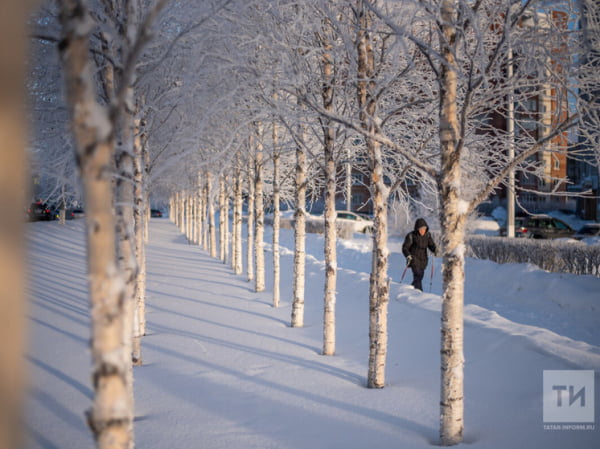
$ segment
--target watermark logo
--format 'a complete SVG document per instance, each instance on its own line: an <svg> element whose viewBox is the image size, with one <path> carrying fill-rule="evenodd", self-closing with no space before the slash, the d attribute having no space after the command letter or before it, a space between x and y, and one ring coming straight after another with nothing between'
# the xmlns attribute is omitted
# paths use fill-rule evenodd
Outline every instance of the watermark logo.
<svg viewBox="0 0 600 449"><path fill-rule="evenodd" d="M555 425L574 424L578 425L593 424L595 420L594 387L594 370L544 370L543 375L543 419L545 427L555 429Z"/></svg>

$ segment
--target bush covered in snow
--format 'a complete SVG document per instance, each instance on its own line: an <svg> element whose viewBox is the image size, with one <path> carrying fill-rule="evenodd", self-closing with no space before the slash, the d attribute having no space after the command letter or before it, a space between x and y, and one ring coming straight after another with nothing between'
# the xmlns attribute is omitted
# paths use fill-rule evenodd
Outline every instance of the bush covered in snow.
<svg viewBox="0 0 600 449"><path fill-rule="evenodd" d="M589 245L571 240L553 240L513 239L497 237L489 238L478 236L470 236L468 240L468 255L480 259L487 259L499 263L530 263L550 272L566 272L579 275L589 275L600 276L600 245Z"/></svg>

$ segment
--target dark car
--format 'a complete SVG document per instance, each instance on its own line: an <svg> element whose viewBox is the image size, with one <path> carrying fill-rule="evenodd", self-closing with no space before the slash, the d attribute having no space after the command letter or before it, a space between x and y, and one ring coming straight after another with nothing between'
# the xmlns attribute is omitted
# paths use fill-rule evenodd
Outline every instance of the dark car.
<svg viewBox="0 0 600 449"><path fill-rule="evenodd" d="M54 215L46 203L40 202L34 202L29 206L28 211L28 217L29 221L49 221L54 219Z"/></svg>
<svg viewBox="0 0 600 449"><path fill-rule="evenodd" d="M162 218L162 212L158 209L151 209L151 217L158 218Z"/></svg>
<svg viewBox="0 0 600 449"><path fill-rule="evenodd" d="M573 236L575 232L568 224L559 219L546 215L533 215L531 216L523 216L515 218L515 237L542 239L569 238ZM500 230L500 236L507 236L507 229L504 225Z"/></svg>
<svg viewBox="0 0 600 449"><path fill-rule="evenodd" d="M573 238L577 240L581 240L585 238L596 237L600 237L600 223L591 223L585 225L574 234Z"/></svg>

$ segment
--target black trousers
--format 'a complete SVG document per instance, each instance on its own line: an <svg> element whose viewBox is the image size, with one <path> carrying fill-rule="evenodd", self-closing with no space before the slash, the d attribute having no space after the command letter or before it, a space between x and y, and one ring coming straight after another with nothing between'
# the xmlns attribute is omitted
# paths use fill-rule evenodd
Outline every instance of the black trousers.
<svg viewBox="0 0 600 449"><path fill-rule="evenodd" d="M422 285L422 281L424 276L425 270L423 269L411 267L413 275L413 280L412 284L416 290L417 289L423 291Z"/></svg>

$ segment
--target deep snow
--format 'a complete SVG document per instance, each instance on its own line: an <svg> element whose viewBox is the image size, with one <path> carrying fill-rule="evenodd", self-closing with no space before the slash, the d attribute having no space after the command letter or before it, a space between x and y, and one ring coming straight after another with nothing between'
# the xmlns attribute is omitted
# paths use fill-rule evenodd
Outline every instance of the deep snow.
<svg viewBox="0 0 600 449"><path fill-rule="evenodd" d="M370 265L370 240L365 235L338 242L337 351L334 357L321 356L323 275L322 236L308 234L305 328L289 328L293 233L282 229L282 305L276 309L271 306L271 292L256 294L244 275L237 276L226 266L186 240L168 219L152 219L148 248L147 335L143 341L144 366L135 369L136 439L137 448L226 449L357 449L426 448L437 444L439 409L439 358L440 260L435 259L432 293L419 293L399 280L405 263L399 253L400 239L390 239L392 284L388 318L389 338L385 389L365 389L368 352L368 284ZM600 448L600 425L593 430L545 430L542 415L543 370L596 370L596 410L600 401L600 294L600 278L547 273L530 265L503 265L467 259L465 303L465 379L466 385L465 446L476 448ZM90 384L89 326L82 221L74 220L61 227L57 222L28 224L30 264L30 343L27 355L31 386L27 406L27 426L31 433L26 448L60 449L94 447L83 417L93 395ZM267 243L267 286L271 285L270 247ZM429 289L429 271L424 284Z"/></svg>

